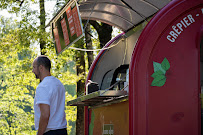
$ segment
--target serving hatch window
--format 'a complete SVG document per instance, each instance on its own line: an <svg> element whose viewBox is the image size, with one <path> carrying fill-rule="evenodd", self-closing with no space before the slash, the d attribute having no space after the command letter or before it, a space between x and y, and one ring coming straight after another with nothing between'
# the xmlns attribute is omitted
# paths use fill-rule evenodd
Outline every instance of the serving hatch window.
<svg viewBox="0 0 203 135"><path fill-rule="evenodd" d="M128 64L126 65L122 65L116 69L114 70L109 70L104 76L101 84L101 88L102 90L106 89L113 90L121 90L125 88L128 84L129 69L129 65Z"/></svg>
<svg viewBox="0 0 203 135"><path fill-rule="evenodd" d="M102 80L101 87L101 88L99 89L104 90L110 87L113 76L113 74L114 70L110 70L108 71L107 71Z"/></svg>

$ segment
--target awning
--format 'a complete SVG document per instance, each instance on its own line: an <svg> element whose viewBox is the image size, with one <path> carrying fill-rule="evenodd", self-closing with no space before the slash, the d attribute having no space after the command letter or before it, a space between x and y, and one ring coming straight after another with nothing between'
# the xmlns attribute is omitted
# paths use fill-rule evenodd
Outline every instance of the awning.
<svg viewBox="0 0 203 135"><path fill-rule="evenodd" d="M92 20L96 20L115 26L124 31L127 31L141 22L145 20L149 17L153 15L171 1L172 0L82 0L84 1L79 3L79 9L81 14L81 18L84 19L88 20L88 19Z"/></svg>

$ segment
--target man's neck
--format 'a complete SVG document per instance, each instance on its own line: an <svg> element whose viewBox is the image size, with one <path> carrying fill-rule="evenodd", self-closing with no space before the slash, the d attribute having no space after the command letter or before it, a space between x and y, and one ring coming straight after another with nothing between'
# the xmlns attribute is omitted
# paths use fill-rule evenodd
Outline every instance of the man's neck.
<svg viewBox="0 0 203 135"><path fill-rule="evenodd" d="M52 75L49 73L46 74L42 75L42 77L40 77L40 82L42 82L45 77L50 76Z"/></svg>

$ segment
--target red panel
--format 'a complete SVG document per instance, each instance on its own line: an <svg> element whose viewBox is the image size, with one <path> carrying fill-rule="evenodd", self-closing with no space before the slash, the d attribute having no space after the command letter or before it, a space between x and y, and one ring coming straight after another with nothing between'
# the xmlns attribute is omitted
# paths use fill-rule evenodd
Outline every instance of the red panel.
<svg viewBox="0 0 203 135"><path fill-rule="evenodd" d="M77 6L76 6L72 9L72 13L75 26L77 37L79 37L82 33L81 25L80 22L78 14Z"/></svg>
<svg viewBox="0 0 203 135"><path fill-rule="evenodd" d="M132 57L130 69L129 92L130 94L129 99L130 135L200 135L200 102L199 95L200 91L199 87L200 83L199 76L199 53L197 41L201 31L201 27L203 24L203 4L202 0L176 0L178 1L173 1L158 13L150 22L140 36Z"/></svg>
<svg viewBox="0 0 203 135"><path fill-rule="evenodd" d="M71 7L69 6L66 11L68 22L69 23L69 27L71 35L72 37L76 32L74 22L72 14Z"/></svg>
<svg viewBox="0 0 203 135"><path fill-rule="evenodd" d="M58 29L56 26L53 30L56 44L57 52L61 52L62 48L61 50L61 47L59 36Z"/></svg>
<svg viewBox="0 0 203 135"><path fill-rule="evenodd" d="M69 38L68 31L65 19L64 17L61 21L61 24L64 38L65 43L66 47L70 42Z"/></svg>

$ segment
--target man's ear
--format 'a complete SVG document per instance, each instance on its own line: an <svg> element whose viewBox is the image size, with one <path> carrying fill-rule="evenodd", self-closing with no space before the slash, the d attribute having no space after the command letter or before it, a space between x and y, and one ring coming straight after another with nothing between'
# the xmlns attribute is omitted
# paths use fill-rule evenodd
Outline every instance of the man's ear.
<svg viewBox="0 0 203 135"><path fill-rule="evenodd" d="M40 71L43 70L43 65L39 65L39 69Z"/></svg>

